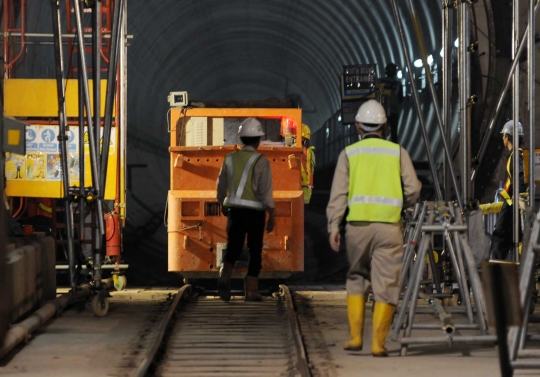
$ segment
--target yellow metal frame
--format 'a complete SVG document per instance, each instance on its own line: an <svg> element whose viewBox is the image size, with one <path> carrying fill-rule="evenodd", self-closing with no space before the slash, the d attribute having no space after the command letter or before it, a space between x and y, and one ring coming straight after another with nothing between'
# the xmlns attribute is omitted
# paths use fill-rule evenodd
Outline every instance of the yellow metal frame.
<svg viewBox="0 0 540 377"><path fill-rule="evenodd" d="M58 118L58 113L57 83L55 79L4 79L4 115L15 117ZM65 80L66 90L66 111L67 117L78 117L78 79L69 79ZM101 116L105 115L105 106L106 92L104 89L101 93ZM101 87L107 87L107 80L101 80ZM93 85L92 80L89 80L89 88L91 94ZM113 106L113 118L116 114L116 106ZM93 109L93 97L89 102Z"/></svg>
<svg viewBox="0 0 540 377"><path fill-rule="evenodd" d="M58 112L57 84L55 79L4 79L4 110L6 116L19 117L28 117L41 119L52 118L57 119ZM32 180L22 180L7 179L5 193L10 196L60 198L64 196L62 181ZM120 151L119 145L120 135L116 131L116 135L112 141L114 145L113 151L109 154L107 174L107 183L104 195L105 200L115 200L117 192L116 188L117 182L116 178L117 170L117 155ZM66 114L68 118L78 117L78 79L69 79L64 81L66 86ZM90 187L92 183L89 154L86 152L85 165L85 187ZM101 91L101 117L105 116L105 109L106 91ZM70 180L70 185L75 186L79 184L78 180ZM101 86L106 88L107 80L101 80ZM89 79L89 89L92 93L93 82ZM113 108L113 117L116 117L116 103ZM93 98L90 98L90 104L93 109ZM43 152L36 152L28 154L43 154ZM84 149L88 152L87 144Z"/></svg>

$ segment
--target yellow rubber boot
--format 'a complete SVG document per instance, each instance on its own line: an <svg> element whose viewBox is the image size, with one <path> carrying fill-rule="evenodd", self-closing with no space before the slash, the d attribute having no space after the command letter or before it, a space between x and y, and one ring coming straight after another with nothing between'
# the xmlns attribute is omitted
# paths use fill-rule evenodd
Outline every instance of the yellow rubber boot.
<svg viewBox="0 0 540 377"><path fill-rule="evenodd" d="M347 300L348 318L350 329L350 340L344 344L344 349L350 351L358 351L362 350L363 342L363 333L365 309L364 295L348 295Z"/></svg>
<svg viewBox="0 0 540 377"><path fill-rule="evenodd" d="M373 356L380 356L384 357L388 356L388 352L385 346L386 338L390 328L395 308L393 305L379 302L375 302L373 318L372 352Z"/></svg>

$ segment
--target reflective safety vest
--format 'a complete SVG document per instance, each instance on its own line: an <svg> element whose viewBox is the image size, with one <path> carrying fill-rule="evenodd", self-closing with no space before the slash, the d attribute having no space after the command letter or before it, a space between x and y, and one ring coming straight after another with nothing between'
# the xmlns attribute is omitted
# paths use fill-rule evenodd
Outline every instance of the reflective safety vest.
<svg viewBox="0 0 540 377"><path fill-rule="evenodd" d="M511 172L512 168L512 162L513 150L507 160L506 166L507 176L504 186L503 190L500 193L503 198L504 198L508 205L512 205L513 201L512 200L512 176ZM521 156L522 151L521 147L520 149L519 147L519 153Z"/></svg>
<svg viewBox="0 0 540 377"><path fill-rule="evenodd" d="M225 159L225 163L227 171L228 191L228 195L224 201L224 206L231 207L240 207L260 210L264 210L263 203L258 200L252 188L252 183L253 168L256 162L262 155L258 153L249 151L237 151L227 155Z"/></svg>
<svg viewBox="0 0 540 377"><path fill-rule="evenodd" d="M400 221L403 204L403 196L401 178L400 153L400 145L378 138L367 138L345 148L349 163L349 184L348 201L349 213L346 221L359 221L372 222L395 223Z"/></svg>
<svg viewBox="0 0 540 377"><path fill-rule="evenodd" d="M316 147L312 146L308 148L303 148L303 153L301 157L301 168L302 188L304 192L304 203L309 204L312 192L313 184L313 175L315 164L315 155L313 151Z"/></svg>

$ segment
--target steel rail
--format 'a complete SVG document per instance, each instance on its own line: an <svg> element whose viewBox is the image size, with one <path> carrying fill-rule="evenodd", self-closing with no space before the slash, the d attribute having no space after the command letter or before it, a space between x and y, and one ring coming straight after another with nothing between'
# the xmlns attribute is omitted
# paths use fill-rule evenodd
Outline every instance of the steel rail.
<svg viewBox="0 0 540 377"><path fill-rule="evenodd" d="M311 372L308 363L307 354L303 343L301 334L290 291L287 286L283 285L279 285L281 293L284 297L285 301L292 333L296 349L297 360L296 365L297 369L303 377L311 377Z"/></svg>
<svg viewBox="0 0 540 377"><path fill-rule="evenodd" d="M146 376L155 359L158 352L161 347L166 332L170 325L173 315L176 311L179 303L186 293L190 291L191 285L187 284L180 288L168 310L161 322L157 330L157 334L151 347L147 350L141 363L137 369L131 376L142 377Z"/></svg>
<svg viewBox="0 0 540 377"><path fill-rule="evenodd" d="M166 333L170 333L169 343L174 342L174 337L175 329L172 325L174 314L178 309L181 300L189 290L190 285L185 285L178 292L164 317L159 325L155 339L151 345L145 353L143 360L137 369L130 374L130 376L137 377L141 377L149 375L153 373L152 367L157 367L157 362L158 354L163 348ZM293 341L296 353L296 360L290 360L294 363L297 374L303 377L310 377L312 376L308 363L307 353L303 343L301 334L295 311L291 293L287 286L280 284L280 296L286 310L282 315L288 316L288 323L291 335L288 339ZM204 334L197 335L189 331L185 333L181 330L182 337L177 339L183 339L184 345L195 339L197 343L208 341L204 338ZM246 312L248 316L264 311L264 307L245 307L239 306L240 312ZM186 308L186 313L183 314L183 319L189 321L194 318L200 319L201 313L195 314L192 309ZM212 310L211 318L218 318L220 314ZM189 376L202 371L194 371L184 370ZM232 314L230 312L231 318L239 319L240 313ZM208 311L209 304L202 304L204 309ZM210 303L210 307L214 308L214 304ZM251 355L256 357L256 353ZM177 364L174 368L179 368Z"/></svg>

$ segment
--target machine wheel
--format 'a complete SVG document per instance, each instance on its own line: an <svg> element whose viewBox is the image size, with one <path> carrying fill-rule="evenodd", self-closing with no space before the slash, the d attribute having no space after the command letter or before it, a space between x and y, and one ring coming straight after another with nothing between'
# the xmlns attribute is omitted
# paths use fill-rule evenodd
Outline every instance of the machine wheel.
<svg viewBox="0 0 540 377"><path fill-rule="evenodd" d="M401 349L401 356L406 356L407 354L408 347L406 346L402 346Z"/></svg>
<svg viewBox="0 0 540 377"><path fill-rule="evenodd" d="M118 275L117 277L117 281L114 285L114 288L118 291L122 291L120 290L126 289L127 285L127 280L126 276L122 275Z"/></svg>
<svg viewBox="0 0 540 377"><path fill-rule="evenodd" d="M109 301L107 297L100 297L100 295L95 295L92 299L92 303L91 303L94 316L101 317L105 316L108 312L109 308Z"/></svg>

